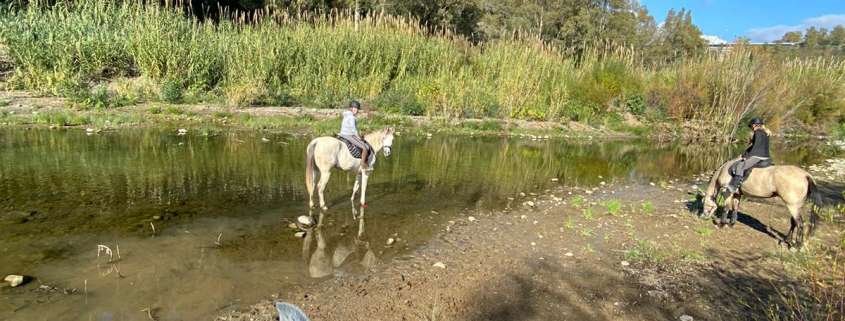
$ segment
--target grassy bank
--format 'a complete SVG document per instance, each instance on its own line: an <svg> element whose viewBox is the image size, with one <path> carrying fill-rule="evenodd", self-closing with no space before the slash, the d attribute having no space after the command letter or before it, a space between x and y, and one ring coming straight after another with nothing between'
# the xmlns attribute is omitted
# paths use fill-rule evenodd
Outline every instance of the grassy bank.
<svg viewBox="0 0 845 321"><path fill-rule="evenodd" d="M71 100L53 97L33 97L27 92L0 92L0 126L48 127L53 128L89 128L93 130L104 130L139 127L167 127L192 128L211 133L228 128L294 133L312 135L335 135L340 125L340 110L293 107L266 107L240 108L209 104L173 104L161 102L151 102L108 108L74 108ZM509 121L497 119L450 119L438 117L411 116L380 112L369 112L359 118L358 128L366 132L390 126L407 134L422 135L438 133L444 134L546 137L562 137L583 136L617 138L642 136L648 129L627 126L596 128L575 123L565 124L554 122L520 121Z"/></svg>
<svg viewBox="0 0 845 321"><path fill-rule="evenodd" d="M0 38L12 67L6 86L70 98L76 109L107 109L146 102L201 103L230 106L301 106L332 109L355 97L384 113L448 118L491 118L507 120L575 121L587 124L622 127L626 118L636 117L639 122L687 124L685 130L695 136L734 137L739 124L752 115L765 116L775 128L796 128L830 132L841 125L845 111L845 63L832 58L783 60L751 48L738 48L723 54L704 55L662 66L645 65L640 53L623 48L593 50L575 59L530 37L475 45L450 35L430 36L413 21L387 16L371 16L357 21L342 13L324 17L294 17L275 15L249 21L198 22L166 8L139 5L136 1L117 2L98 0L44 9L32 7L0 15Z"/></svg>

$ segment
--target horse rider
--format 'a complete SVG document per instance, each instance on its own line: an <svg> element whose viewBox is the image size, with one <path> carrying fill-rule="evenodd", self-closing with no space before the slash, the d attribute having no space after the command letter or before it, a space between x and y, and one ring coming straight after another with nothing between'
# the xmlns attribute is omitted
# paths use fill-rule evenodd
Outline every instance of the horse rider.
<svg viewBox="0 0 845 321"><path fill-rule="evenodd" d="M770 159L769 144L769 137L772 133L766 128L762 119L754 117L749 124L753 133L749 143L751 144L745 151L740 159L732 167L731 173L732 177L730 183L725 188L723 192L726 197L737 192L745 177L746 172L762 161L767 161Z"/></svg>
<svg viewBox="0 0 845 321"><path fill-rule="evenodd" d="M343 118L339 135L349 141L354 145L362 150L361 155L361 163L360 168L365 171L368 170L369 165L368 160L369 147L365 141L359 136L357 128L357 121L356 116L361 108L361 104L357 100L352 100L349 104L349 110L343 112Z"/></svg>

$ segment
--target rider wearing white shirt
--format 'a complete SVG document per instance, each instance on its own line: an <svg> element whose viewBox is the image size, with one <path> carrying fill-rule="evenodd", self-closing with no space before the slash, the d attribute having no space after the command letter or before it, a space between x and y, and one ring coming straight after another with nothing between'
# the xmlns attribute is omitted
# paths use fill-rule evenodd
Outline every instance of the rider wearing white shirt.
<svg viewBox="0 0 845 321"><path fill-rule="evenodd" d="M349 105L349 110L343 112L343 118L339 135L349 141L354 145L362 150L361 157L361 170L368 170L368 146L363 139L359 136L357 128L357 121L356 116L361 108L361 105L358 101L352 100Z"/></svg>

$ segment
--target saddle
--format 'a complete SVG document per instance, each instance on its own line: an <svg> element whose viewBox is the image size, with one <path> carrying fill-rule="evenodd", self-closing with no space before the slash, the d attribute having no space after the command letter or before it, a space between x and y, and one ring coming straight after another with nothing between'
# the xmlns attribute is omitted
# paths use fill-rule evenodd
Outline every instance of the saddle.
<svg viewBox="0 0 845 321"><path fill-rule="evenodd" d="M740 162L738 161L731 165L730 172L732 176L741 176L743 181L749 177L753 169L760 168L764 168L769 167L774 165L774 163L770 158L761 161L756 164L743 173L739 173L739 166Z"/></svg>
<svg viewBox="0 0 845 321"><path fill-rule="evenodd" d="M353 157L357 159L361 159L362 152L363 150L345 138L337 134L336 138L343 142L347 147L350 153ZM374 151L371 146L368 142L364 141L367 146L368 154L368 162L372 160L375 155Z"/></svg>

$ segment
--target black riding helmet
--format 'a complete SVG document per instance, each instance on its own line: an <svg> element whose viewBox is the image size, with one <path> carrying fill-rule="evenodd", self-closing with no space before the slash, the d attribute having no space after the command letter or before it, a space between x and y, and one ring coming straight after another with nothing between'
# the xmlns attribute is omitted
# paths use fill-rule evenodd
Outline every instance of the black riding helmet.
<svg viewBox="0 0 845 321"><path fill-rule="evenodd" d="M361 108L361 103L356 100L351 100L349 104L349 108L355 108L360 110Z"/></svg>
<svg viewBox="0 0 845 321"><path fill-rule="evenodd" d="M764 125L764 123L762 119L757 117L751 119L748 126L751 127L754 125Z"/></svg>

